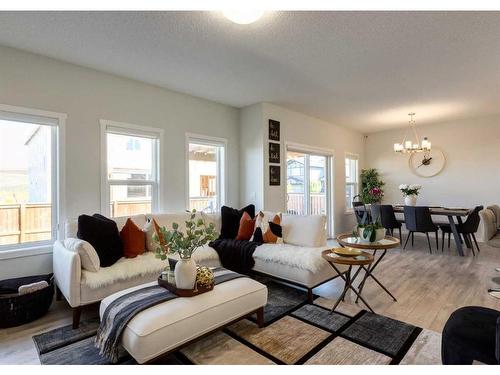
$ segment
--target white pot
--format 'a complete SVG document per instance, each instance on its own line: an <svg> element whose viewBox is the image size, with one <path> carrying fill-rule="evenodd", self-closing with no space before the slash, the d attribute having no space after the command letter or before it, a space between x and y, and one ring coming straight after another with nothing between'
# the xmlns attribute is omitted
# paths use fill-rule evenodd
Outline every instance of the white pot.
<svg viewBox="0 0 500 375"><path fill-rule="evenodd" d="M376 237L374 242L375 242L382 240L384 237L385 239L386 230L385 228L379 228L381 229L376 229ZM369 238L364 240L363 235L364 228L358 228L358 232L360 240L360 242L369 243Z"/></svg>
<svg viewBox="0 0 500 375"><path fill-rule="evenodd" d="M405 205L410 206L416 206L417 198L417 196L415 195L407 195L409 196L405 196Z"/></svg>
<svg viewBox="0 0 500 375"><path fill-rule="evenodd" d="M175 275L176 287L180 289L194 289L197 274L196 265L195 261L190 258L188 259L180 259L176 264L174 272Z"/></svg>

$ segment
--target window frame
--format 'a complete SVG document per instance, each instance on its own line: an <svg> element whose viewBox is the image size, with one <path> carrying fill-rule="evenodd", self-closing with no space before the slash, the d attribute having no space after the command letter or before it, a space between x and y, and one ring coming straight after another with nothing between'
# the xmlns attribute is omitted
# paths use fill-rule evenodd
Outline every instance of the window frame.
<svg viewBox="0 0 500 375"><path fill-rule="evenodd" d="M218 155L216 183L217 192L216 207L216 212L220 212L221 207L226 203L228 184L226 176L227 156L228 152L227 151L228 140L224 138L204 135L191 133L185 133L185 181L186 185L185 192L185 207L188 212L190 209L190 182L189 173L190 175L189 166L189 144L192 143L201 144L209 146L222 147L223 151L223 155Z"/></svg>
<svg viewBox="0 0 500 375"><path fill-rule="evenodd" d="M345 181L344 193L345 195L345 190L347 186L354 186L355 188L354 194L353 198L359 194L360 173L359 162L359 155L354 153L346 152L344 160L344 183ZM345 174L345 165L347 160L356 160L356 182L347 182L347 177ZM345 197L345 212L349 214L354 212L352 205L352 201L349 203Z"/></svg>
<svg viewBox="0 0 500 375"><path fill-rule="evenodd" d="M161 172L163 156L163 143L164 129L139 125L102 119L100 119L101 137L101 214L110 217L110 189L112 185L135 185L140 186L147 185L151 186L151 213L157 213L161 211L163 207L162 181ZM156 140L156 144L153 150L152 179L148 180L108 180L107 139L107 133L143 137L147 137Z"/></svg>
<svg viewBox="0 0 500 375"><path fill-rule="evenodd" d="M5 254L10 253L15 257L15 253L22 252L24 256L28 253L33 255L38 254L42 254L39 249L44 248L51 249L53 243L64 237L62 221L65 216L65 173L65 146L64 142L65 138L65 129L67 114L25 107L16 106L5 104L0 104L0 118L4 120L51 126L51 225L51 240L26 242L15 244L6 244L0 245L0 259L10 258Z"/></svg>

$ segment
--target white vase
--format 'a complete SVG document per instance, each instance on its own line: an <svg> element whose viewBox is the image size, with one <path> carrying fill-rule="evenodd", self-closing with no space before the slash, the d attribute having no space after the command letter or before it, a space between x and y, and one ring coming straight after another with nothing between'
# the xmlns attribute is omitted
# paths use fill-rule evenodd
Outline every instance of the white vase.
<svg viewBox="0 0 500 375"><path fill-rule="evenodd" d="M382 240L384 237L385 239L386 229L384 228L378 228L380 229L376 229L376 233L375 242ZM366 243L370 243L369 238L367 239L363 238L363 234L364 228L359 228L358 231L360 242Z"/></svg>
<svg viewBox="0 0 500 375"><path fill-rule="evenodd" d="M197 271L196 268L196 264L194 260L190 258L188 259L183 259L181 258L176 264L174 272L175 276L176 287L179 289L194 289L196 278Z"/></svg>
<svg viewBox="0 0 500 375"><path fill-rule="evenodd" d="M416 206L417 198L417 196L415 195L407 195L409 196L405 196L405 205L410 206Z"/></svg>

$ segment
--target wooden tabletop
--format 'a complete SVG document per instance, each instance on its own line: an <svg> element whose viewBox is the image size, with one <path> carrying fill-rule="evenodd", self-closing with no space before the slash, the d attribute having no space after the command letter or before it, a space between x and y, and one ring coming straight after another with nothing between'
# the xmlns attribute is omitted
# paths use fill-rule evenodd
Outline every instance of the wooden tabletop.
<svg viewBox="0 0 500 375"><path fill-rule="evenodd" d="M345 247L349 247L353 248L369 250L382 250L395 248L400 246L400 241L398 238L390 236L386 236L383 240L375 242L364 242L360 241L359 237L355 237L352 233L344 233L337 236L336 241L341 245Z"/></svg>
<svg viewBox="0 0 500 375"><path fill-rule="evenodd" d="M355 257L350 257L340 256L334 253L330 250L323 250L322 253L322 257L329 262L337 264L348 265L352 266L355 265L367 265L372 263L374 259L373 255L366 252L361 252L361 254Z"/></svg>

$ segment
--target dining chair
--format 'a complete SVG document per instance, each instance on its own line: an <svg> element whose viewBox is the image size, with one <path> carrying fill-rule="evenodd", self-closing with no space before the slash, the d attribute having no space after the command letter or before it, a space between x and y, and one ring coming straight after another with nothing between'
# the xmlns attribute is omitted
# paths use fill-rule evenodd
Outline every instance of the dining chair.
<svg viewBox="0 0 500 375"><path fill-rule="evenodd" d="M391 236L394 236L394 229L398 229L399 231L400 242L402 243L402 234L401 230L402 226L401 222L396 218L393 206L391 205L387 205L373 204L371 207L371 214L373 221L379 221L384 228L388 230Z"/></svg>
<svg viewBox="0 0 500 375"><path fill-rule="evenodd" d="M353 201L352 204L353 208L356 218L358 224L362 225L370 222L370 215L368 210L363 202L359 202Z"/></svg>
<svg viewBox="0 0 500 375"><path fill-rule="evenodd" d="M412 241L412 248L414 244L414 233L425 233L426 235L429 247L429 251L432 255L432 249L429 234L430 232L434 232L436 236L436 246L439 250L438 235L438 227L433 223L429 207L421 206L417 207L411 206L404 206L404 211L405 225L409 232L403 248L404 250L406 248L408 241L411 235Z"/></svg>
<svg viewBox="0 0 500 375"><path fill-rule="evenodd" d="M465 241L470 243L472 252L475 257L474 245L473 242L474 241L477 251L480 252L480 248L479 248L475 234L478 230L480 222L480 218L479 213L483 208L483 206L476 206L472 212L468 215L466 220L461 225L460 222L457 226L458 233L463 236L464 240ZM445 234L448 233L448 248L450 248L451 236L451 232L452 232L450 224L446 223L447 224L440 224L439 227L442 232L442 251L444 251L444 242Z"/></svg>

